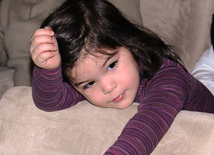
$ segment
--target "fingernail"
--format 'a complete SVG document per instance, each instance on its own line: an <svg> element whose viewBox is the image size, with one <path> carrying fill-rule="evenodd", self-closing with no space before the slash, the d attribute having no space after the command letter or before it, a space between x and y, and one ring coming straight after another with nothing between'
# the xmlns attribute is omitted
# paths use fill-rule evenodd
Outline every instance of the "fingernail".
<svg viewBox="0 0 214 155"><path fill-rule="evenodd" d="M51 31L51 35L54 35L54 31Z"/></svg>

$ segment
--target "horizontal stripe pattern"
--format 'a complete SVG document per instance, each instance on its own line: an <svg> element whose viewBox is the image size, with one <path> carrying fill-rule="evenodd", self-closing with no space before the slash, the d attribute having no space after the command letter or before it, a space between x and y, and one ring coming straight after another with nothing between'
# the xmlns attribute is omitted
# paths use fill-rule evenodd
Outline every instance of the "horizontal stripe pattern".
<svg viewBox="0 0 214 155"><path fill-rule="evenodd" d="M51 70L47 70L36 67L35 66L33 74L32 89L32 93L35 105L39 108L46 111L53 111L65 109L72 106L76 105L80 101L84 100L84 97L78 93L75 89L68 84L64 82L63 83L61 69L59 66L57 69Z"/></svg>
<svg viewBox="0 0 214 155"><path fill-rule="evenodd" d="M214 113L214 97L207 88L188 73L178 64L170 60L164 59L164 63L151 80L142 79L135 101L136 102L140 103L138 107L138 112L129 120L116 142L103 154L108 155L146 155L152 152L167 131L171 125L174 119L180 110L188 110L206 112ZM67 108L76 104L84 98L69 85L62 82L61 68L49 71L37 68L35 68L33 82L33 96L36 106L47 111L52 111Z"/></svg>

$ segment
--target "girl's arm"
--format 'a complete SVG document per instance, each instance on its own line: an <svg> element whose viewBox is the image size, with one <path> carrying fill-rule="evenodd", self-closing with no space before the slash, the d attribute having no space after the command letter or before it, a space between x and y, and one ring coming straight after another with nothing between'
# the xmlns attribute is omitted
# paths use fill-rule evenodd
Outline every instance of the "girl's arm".
<svg viewBox="0 0 214 155"><path fill-rule="evenodd" d="M35 104L38 108L48 111L53 111L67 108L74 105L84 99L77 91L73 89L73 87L62 81L62 76L60 64L61 64L61 58L58 47L57 41L54 35L54 33L50 27L44 27L46 28L37 29L33 34L31 39L30 52L32 59L36 66L33 73L32 89L33 97Z"/></svg>
<svg viewBox="0 0 214 155"><path fill-rule="evenodd" d="M175 69L168 70L157 73L153 79L149 82L143 83L144 89L140 90L141 96L137 96L141 99L139 101L140 103L137 114L128 122L118 139L113 146L109 148L105 155L120 155L124 154L139 155L149 155L156 146L165 134L171 125L175 117L182 108L184 104L187 100L188 96L192 91L187 89L193 89L186 84L187 80L179 70L175 68Z"/></svg>
<svg viewBox="0 0 214 155"><path fill-rule="evenodd" d="M39 108L46 111L54 111L64 109L72 106L76 104L84 99L84 97L77 92L73 87L66 83L62 81L61 67L57 67L56 69L50 70L43 69L36 67L35 66L33 74L32 87L32 92L35 105Z"/></svg>

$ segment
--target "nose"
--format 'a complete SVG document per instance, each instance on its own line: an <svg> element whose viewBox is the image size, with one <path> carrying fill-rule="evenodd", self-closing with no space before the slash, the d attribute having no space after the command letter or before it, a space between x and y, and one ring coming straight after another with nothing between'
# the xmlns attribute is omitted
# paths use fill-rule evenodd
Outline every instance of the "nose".
<svg viewBox="0 0 214 155"><path fill-rule="evenodd" d="M101 83L101 85L103 92L105 95L111 93L117 86L116 82L115 82L111 79L103 79Z"/></svg>

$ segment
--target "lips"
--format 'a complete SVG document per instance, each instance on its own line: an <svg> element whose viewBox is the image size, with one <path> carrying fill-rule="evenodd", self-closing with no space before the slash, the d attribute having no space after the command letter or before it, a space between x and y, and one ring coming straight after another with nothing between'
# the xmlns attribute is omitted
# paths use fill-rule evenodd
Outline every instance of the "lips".
<svg viewBox="0 0 214 155"><path fill-rule="evenodd" d="M113 98L113 102L119 102L124 98L124 94L126 93L123 93L117 97L114 99Z"/></svg>

